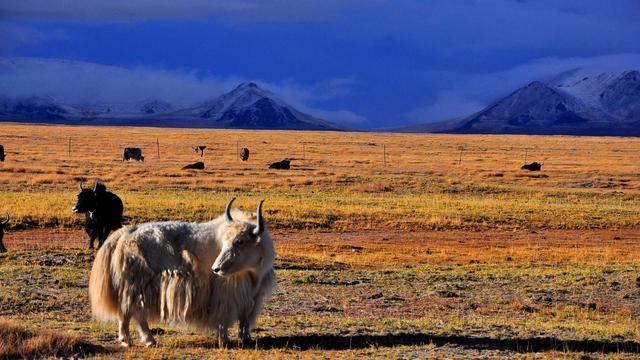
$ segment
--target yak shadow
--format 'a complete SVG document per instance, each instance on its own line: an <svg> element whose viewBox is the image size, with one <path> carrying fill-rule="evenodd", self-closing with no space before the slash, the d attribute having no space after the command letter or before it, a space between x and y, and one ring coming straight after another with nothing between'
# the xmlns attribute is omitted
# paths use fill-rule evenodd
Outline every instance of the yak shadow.
<svg viewBox="0 0 640 360"><path fill-rule="evenodd" d="M414 346L432 344L437 346L454 345L469 349L484 350L495 350L512 351L522 353L543 352L552 351L600 353L640 353L640 343L632 341L568 340L562 340L552 337L500 339L487 337L455 336L434 335L419 333L405 334L381 335L357 335L353 336L327 335L267 336L258 338L257 343L244 345L245 347L258 349L339 350L402 346Z"/></svg>

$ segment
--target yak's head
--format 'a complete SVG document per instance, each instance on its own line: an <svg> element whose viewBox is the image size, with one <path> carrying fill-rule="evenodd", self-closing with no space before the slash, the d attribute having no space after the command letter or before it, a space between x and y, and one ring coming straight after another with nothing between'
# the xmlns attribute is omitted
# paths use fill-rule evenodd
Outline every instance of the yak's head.
<svg viewBox="0 0 640 360"><path fill-rule="evenodd" d="M212 267L214 273L221 276L227 276L246 271L256 270L260 267L263 260L263 251L261 248L261 236L265 230L265 226L262 214L262 205L264 201L263 199L258 206L255 222L242 219L233 219L231 215L231 206L235 198L232 198L227 205L225 211L225 216L227 223L227 229L222 240L222 248Z"/></svg>
<svg viewBox="0 0 640 360"><path fill-rule="evenodd" d="M106 193L106 188L104 184L96 182L93 188L83 188L83 183L81 180L80 185L80 191L77 196L77 200L76 205L71 209L75 213L91 213L95 211L97 207L98 199L103 193Z"/></svg>

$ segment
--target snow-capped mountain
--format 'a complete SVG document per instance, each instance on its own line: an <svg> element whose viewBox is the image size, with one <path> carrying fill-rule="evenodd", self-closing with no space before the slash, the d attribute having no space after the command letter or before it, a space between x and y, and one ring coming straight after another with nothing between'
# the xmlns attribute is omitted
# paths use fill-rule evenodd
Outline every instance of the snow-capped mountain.
<svg viewBox="0 0 640 360"><path fill-rule="evenodd" d="M284 129L307 130L336 130L343 129L338 125L325 121L299 111L286 103L269 91L261 88L253 82L249 82L241 84L231 91L216 98L194 107L178 111L169 115L177 118L192 117L198 127L212 127L258 129Z"/></svg>
<svg viewBox="0 0 640 360"><path fill-rule="evenodd" d="M280 99L269 91L261 88L253 82L241 84L232 91L193 107L181 109L161 100L151 99L130 104L112 103L102 103L71 105L61 103L52 97L32 97L17 99L11 99L7 97L0 97L0 120L15 121L27 120L31 122L105 125L126 125L215 128L318 130L345 130L340 126L314 117L297 110Z"/></svg>
<svg viewBox="0 0 640 360"><path fill-rule="evenodd" d="M81 110L70 105L61 103L52 97L41 97L35 96L17 99L11 99L4 96L0 96L0 119L30 120L31 121L59 123L63 123L65 119L77 117L81 116Z"/></svg>
<svg viewBox="0 0 640 360"><path fill-rule="evenodd" d="M634 70L621 72L596 72L577 69L562 73L546 82L535 81L517 90L475 114L465 118L430 124L418 125L403 129L407 131L466 133L556 134L597 135L623 135L636 136L640 135L640 73Z"/></svg>
<svg viewBox="0 0 640 360"><path fill-rule="evenodd" d="M128 68L80 61L32 58L0 58L0 121L26 121L30 122L111 125L128 125L217 128L337 130L344 129L338 125L319 119L296 109L271 92L251 82L242 83L230 92L197 104L209 88L219 93L221 88L218 82L195 80L191 74L179 74L158 69ZM169 103L164 99L171 99L177 103Z"/></svg>

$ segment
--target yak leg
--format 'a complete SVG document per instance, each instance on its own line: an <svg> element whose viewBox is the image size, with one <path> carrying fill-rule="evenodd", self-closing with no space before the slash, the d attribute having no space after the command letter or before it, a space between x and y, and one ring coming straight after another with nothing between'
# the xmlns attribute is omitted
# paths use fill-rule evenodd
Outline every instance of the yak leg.
<svg viewBox="0 0 640 360"><path fill-rule="evenodd" d="M228 333L228 328L227 326L219 325L218 327L217 334L217 338L218 346L221 348L226 348L229 344L230 341Z"/></svg>
<svg viewBox="0 0 640 360"><path fill-rule="evenodd" d="M131 338L129 330L130 314L125 314L127 315L121 315L118 320L119 320L119 334L118 339L120 342L122 346L127 347L131 345Z"/></svg>
<svg viewBox="0 0 640 360"><path fill-rule="evenodd" d="M95 230L89 237L89 249L94 249L94 244L95 240L97 237L96 232L95 234Z"/></svg>
<svg viewBox="0 0 640 360"><path fill-rule="evenodd" d="M251 327L248 322L249 321L243 320L241 320L239 325L240 329L239 330L239 334L240 340L243 345L245 345L251 342L252 341L251 334Z"/></svg>
<svg viewBox="0 0 640 360"><path fill-rule="evenodd" d="M140 314L136 316L135 315L135 319L138 324L138 331L142 342L148 347L156 346L156 342L149 328L148 323L144 316L145 315Z"/></svg>
<svg viewBox="0 0 640 360"><path fill-rule="evenodd" d="M102 226L101 228L100 226L99 239L99 248L102 247L103 244L106 239L106 235L108 234L108 230L107 226Z"/></svg>

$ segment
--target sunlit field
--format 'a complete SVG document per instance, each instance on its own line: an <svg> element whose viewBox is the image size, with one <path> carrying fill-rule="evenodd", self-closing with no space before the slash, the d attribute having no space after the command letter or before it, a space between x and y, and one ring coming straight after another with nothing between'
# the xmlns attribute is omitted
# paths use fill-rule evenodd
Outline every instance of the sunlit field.
<svg viewBox="0 0 640 360"><path fill-rule="evenodd" d="M12 227L25 228L43 227L77 228L81 219L69 211L75 200L79 179L91 184L99 179L124 199L126 216L131 223L169 219L204 221L218 215L231 196L240 196L239 206L254 207L260 198L267 199L266 210L275 231L309 230L328 231L376 230L527 229L533 227L549 229L583 229L639 226L640 204L640 140L632 138L600 138L519 136L429 135L317 132L208 130L0 125L0 143L4 145L7 158L0 166L0 184L3 196L0 212L12 212ZM145 162L122 162L122 149L127 146L141 147L145 156ZM208 145L204 155L205 171L181 170L182 165L201 160L191 146ZM270 170L266 165L286 158L293 159L291 170ZM543 163L542 173L520 170L526 159ZM250 159L243 163L237 156L237 148L250 148Z"/></svg>
<svg viewBox="0 0 640 360"><path fill-rule="evenodd" d="M1 214L10 213L11 221L3 241L10 252L0 255L0 317L11 322L0 324L0 332L17 324L32 332L47 331L39 338L53 343L53 334L64 336L64 344L16 354L0 341L0 357L30 354L87 355L107 358L266 357L384 358L449 357L591 357L636 358L640 352L640 171L640 139L603 137L446 135L273 131L252 131L15 125L1 124L0 137L7 159L0 164ZM80 179L88 186L99 180L123 199L127 224L161 220L207 221L219 215L231 196L239 197L235 205L252 211L260 199L265 198L265 215L276 240L278 288L258 322L255 347L215 349L212 338L193 329L154 324L160 346L149 350L139 345L124 350L116 347L116 325L94 322L88 306L87 279L94 253L86 249L86 236L82 230L83 217L72 213ZM122 162L123 147L142 147L145 162ZM292 158L292 170L268 170L268 163ZM541 173L519 170L525 162L543 162ZM185 164L204 160L206 170L180 170ZM250 148L251 156L245 163L236 156L241 148ZM207 145L203 159L191 148L197 145Z"/></svg>

